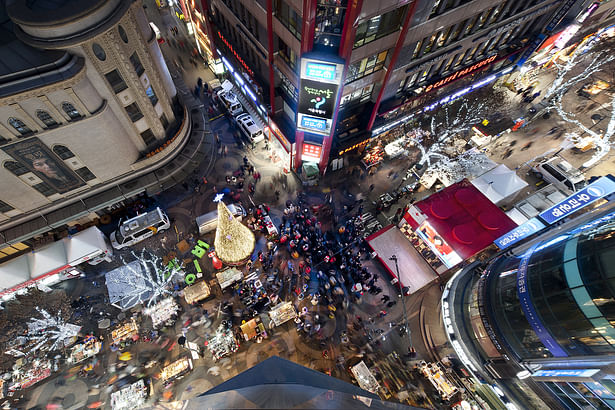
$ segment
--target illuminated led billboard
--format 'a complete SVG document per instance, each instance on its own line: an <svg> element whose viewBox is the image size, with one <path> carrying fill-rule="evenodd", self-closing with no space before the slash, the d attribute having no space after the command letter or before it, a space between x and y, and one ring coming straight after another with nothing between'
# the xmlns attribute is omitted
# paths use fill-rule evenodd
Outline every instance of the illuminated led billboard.
<svg viewBox="0 0 615 410"><path fill-rule="evenodd" d="M322 135L329 135L331 131L334 114L337 107L338 94L343 72L343 64L311 58L301 58L301 68L298 111L297 114L297 126L299 130L306 132Z"/></svg>

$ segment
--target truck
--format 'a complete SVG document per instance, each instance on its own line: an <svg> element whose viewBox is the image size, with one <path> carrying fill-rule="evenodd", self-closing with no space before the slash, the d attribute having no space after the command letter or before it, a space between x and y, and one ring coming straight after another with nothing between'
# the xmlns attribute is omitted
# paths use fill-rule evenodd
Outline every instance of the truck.
<svg viewBox="0 0 615 410"><path fill-rule="evenodd" d="M585 187L586 183L584 174L562 158L556 155L555 157L544 160L532 167L532 171L536 177L552 184L566 193L571 194Z"/></svg>

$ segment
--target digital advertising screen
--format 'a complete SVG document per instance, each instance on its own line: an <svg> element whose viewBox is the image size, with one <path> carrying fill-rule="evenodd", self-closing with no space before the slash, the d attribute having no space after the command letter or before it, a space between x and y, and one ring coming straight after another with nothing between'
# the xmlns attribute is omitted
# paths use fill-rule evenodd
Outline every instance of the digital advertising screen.
<svg viewBox="0 0 615 410"><path fill-rule="evenodd" d="M447 267L450 268L461 262L462 260L459 255L455 252L451 246L447 244L444 240L428 222L425 222L419 226L416 232Z"/></svg>

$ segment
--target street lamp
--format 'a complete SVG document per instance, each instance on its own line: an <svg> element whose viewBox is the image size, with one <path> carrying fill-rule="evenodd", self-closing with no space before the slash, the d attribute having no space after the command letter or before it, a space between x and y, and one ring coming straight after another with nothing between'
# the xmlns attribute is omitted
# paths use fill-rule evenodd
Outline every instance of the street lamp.
<svg viewBox="0 0 615 410"><path fill-rule="evenodd" d="M407 317L405 301L404 296L404 292L400 278L399 270L398 265L398 257L394 254L388 259L395 262L395 264L397 275L397 280L399 287L402 303L404 320L409 343L409 353L411 357L416 354L412 345L411 337L411 333Z"/></svg>

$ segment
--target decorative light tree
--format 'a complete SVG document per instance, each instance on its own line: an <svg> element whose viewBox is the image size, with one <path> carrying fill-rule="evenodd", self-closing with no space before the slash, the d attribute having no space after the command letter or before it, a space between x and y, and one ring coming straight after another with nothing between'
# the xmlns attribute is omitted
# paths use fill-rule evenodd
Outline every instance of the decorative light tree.
<svg viewBox="0 0 615 410"><path fill-rule="evenodd" d="M224 263L228 265L239 265L245 262L251 255L254 250L255 244L255 238L253 232L234 217L225 204L220 200L218 203L218 224L215 237L214 246L217 257Z"/></svg>
<svg viewBox="0 0 615 410"><path fill-rule="evenodd" d="M37 308L37 311L44 317L31 319L28 325L28 341L34 344L30 351L32 352L37 351L50 342L51 346L47 349L53 351L62 347L66 341L78 335L82 327L72 324L66 323L63 319L60 311L55 317L43 309Z"/></svg>

